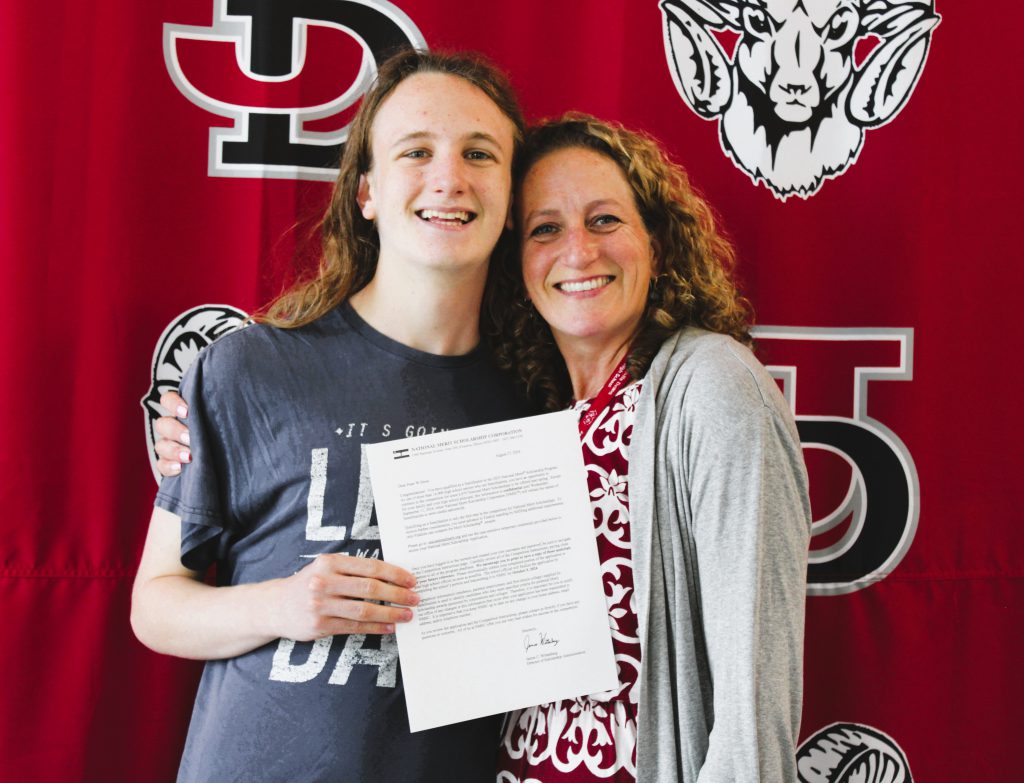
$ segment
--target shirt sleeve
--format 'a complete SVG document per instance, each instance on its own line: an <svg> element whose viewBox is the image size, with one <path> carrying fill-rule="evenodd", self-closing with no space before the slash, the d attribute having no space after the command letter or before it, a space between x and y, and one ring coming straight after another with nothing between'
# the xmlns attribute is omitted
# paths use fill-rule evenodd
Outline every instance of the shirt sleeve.
<svg viewBox="0 0 1024 783"><path fill-rule="evenodd" d="M188 405L188 425L193 459L177 476L164 478L156 495L155 505L180 517L182 521L181 561L187 568L203 572L216 561L230 527L226 486L225 433L217 429L215 392L204 352L193 363L185 374L179 392Z"/></svg>

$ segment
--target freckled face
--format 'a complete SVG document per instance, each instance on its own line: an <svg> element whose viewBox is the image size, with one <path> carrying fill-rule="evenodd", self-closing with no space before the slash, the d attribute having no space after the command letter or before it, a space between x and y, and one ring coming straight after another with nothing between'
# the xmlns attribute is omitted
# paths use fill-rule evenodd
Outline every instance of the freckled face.
<svg viewBox="0 0 1024 783"><path fill-rule="evenodd" d="M405 78L381 105L371 128L372 168L362 177L358 199L363 216L376 222L380 243L380 264L399 258L404 263L449 268L485 266L508 218L511 193L511 165L514 125L483 91L461 78L446 74L422 73Z"/></svg>
<svg viewBox="0 0 1024 783"><path fill-rule="evenodd" d="M563 349L574 341L583 341L591 348L624 346L636 332L645 306L650 281L657 271L652 242L637 208L631 188L617 164L607 157L589 149L571 148L550 153L532 165L521 186L518 210L522 243L522 270L528 295Z"/></svg>

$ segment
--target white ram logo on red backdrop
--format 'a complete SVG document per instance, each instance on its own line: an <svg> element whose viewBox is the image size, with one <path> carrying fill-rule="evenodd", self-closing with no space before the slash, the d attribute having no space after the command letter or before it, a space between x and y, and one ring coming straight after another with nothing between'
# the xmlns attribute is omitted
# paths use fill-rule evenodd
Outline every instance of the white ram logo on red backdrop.
<svg viewBox="0 0 1024 783"><path fill-rule="evenodd" d="M892 737L877 729L863 724L851 723L835 723L816 732L801 744L797 752L798 783L913 783L910 767L902 749Z"/></svg>
<svg viewBox="0 0 1024 783"><path fill-rule="evenodd" d="M677 90L692 110L704 120L719 119L721 143L726 154L756 183L761 180L781 200L793 195L806 198L816 193L826 179L840 176L857 160L867 130L890 122L906 104L924 68L932 32L940 21L932 0L663 0L666 51ZM730 57L712 31L739 34ZM858 56L872 41L876 44L858 63Z"/></svg>

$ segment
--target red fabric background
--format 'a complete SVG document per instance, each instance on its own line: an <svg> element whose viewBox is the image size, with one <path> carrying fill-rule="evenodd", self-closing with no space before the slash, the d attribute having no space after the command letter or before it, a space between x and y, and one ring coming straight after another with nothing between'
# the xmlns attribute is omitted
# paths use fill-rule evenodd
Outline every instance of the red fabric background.
<svg viewBox="0 0 1024 783"><path fill-rule="evenodd" d="M1024 117L1019 92L1019 4L1008 0L980 4L938 0L941 16L921 80L903 111L890 124L868 132L858 163L811 198L780 201L739 171L722 152L715 124L699 120L673 86L662 42L663 18L655 0L541 0L470 4L448 0L398 0L432 48L478 48L509 70L532 119L577 108L647 130L662 139L720 211L739 249L742 277L762 324L808 327L913 328L913 380L872 382L867 412L898 435L914 459L920 487L920 515L914 543L891 576L851 595L809 597L803 736L839 721L872 725L900 744L918 781L1008 780L1019 767L1017 720L1024 691L1017 669L1024 649L1024 523L1016 491L1024 431L1017 411L1023 376L1015 353L1022 277L1018 201ZM154 492L138 399L146 392L154 343L170 320L197 303L226 302L251 312L309 259L297 251L312 229L330 188L323 182L207 176L208 128L228 123L186 100L168 77L161 48L164 23L210 25L214 0L73 3L62 0L49 6L12 3L0 31L0 62L5 120L0 127L0 287L3 441L0 457L0 673L0 780L172 780L187 723L197 667L150 653L134 640L128 625L129 594ZM311 36L309 67L321 69L301 94L349 83L357 60L350 40ZM838 380L827 361L800 367L816 413L850 416L850 376ZM194 60L214 88L250 97L252 85L224 74L232 56L210 50Z"/></svg>

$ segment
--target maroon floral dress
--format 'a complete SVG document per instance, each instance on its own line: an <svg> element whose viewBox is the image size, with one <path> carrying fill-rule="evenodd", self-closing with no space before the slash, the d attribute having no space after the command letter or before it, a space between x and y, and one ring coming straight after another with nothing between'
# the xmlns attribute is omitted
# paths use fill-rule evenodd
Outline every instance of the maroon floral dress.
<svg viewBox="0 0 1024 783"><path fill-rule="evenodd" d="M636 683L641 659L633 581L627 484L629 447L641 383L635 382L618 391L586 431L582 444L619 681L615 690L518 710L510 715L499 751L498 783L581 783L585 781L635 782L637 705ZM579 414L586 410L592 401L583 401L573 407Z"/></svg>

